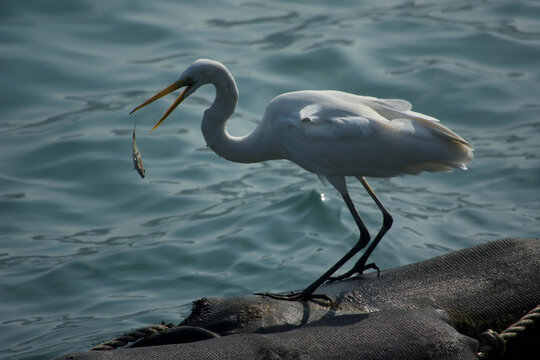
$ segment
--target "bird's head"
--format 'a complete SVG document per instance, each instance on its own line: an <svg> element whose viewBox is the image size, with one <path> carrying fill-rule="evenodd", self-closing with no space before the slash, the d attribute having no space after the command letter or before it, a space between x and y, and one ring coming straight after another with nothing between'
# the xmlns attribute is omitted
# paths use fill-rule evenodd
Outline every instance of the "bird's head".
<svg viewBox="0 0 540 360"><path fill-rule="evenodd" d="M172 112L178 105L197 90L201 86L215 81L215 80L224 69L227 74L228 72L225 67L220 63L215 61L204 59L200 59L193 62L182 74L179 79L144 102L131 111L130 114L168 94L180 88L185 87L182 92L160 119L151 131L155 130Z"/></svg>

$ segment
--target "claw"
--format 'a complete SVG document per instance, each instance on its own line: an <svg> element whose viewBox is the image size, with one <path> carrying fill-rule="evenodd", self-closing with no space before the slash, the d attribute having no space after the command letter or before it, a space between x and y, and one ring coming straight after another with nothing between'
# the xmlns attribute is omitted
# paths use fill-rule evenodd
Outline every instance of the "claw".
<svg viewBox="0 0 540 360"><path fill-rule="evenodd" d="M254 295L266 296L277 300L294 301L312 301L315 299L320 299L324 300L330 304L329 306L333 308L333 303L332 299L328 296L324 294L312 294L306 295L302 292L292 292L289 294L277 294L266 292L268 293L255 293Z"/></svg>
<svg viewBox="0 0 540 360"><path fill-rule="evenodd" d="M340 281L351 277L355 274L362 275L365 270L372 269L377 270L377 276L380 276L380 270L378 266L374 263L369 263L371 264L363 265L361 268L357 269L356 266L347 272L341 275L335 277L331 277L327 280L326 284L331 283L336 281Z"/></svg>

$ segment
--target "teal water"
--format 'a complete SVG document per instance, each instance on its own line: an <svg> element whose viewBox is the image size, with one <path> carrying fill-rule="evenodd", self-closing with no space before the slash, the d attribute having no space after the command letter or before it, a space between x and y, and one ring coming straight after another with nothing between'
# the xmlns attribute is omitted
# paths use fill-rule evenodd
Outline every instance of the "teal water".
<svg viewBox="0 0 540 360"><path fill-rule="evenodd" d="M357 229L338 193L318 182L317 177L284 160L248 165L229 163L206 148L200 130L200 117L213 98L213 89L204 87L181 106L154 134L148 132L175 97L168 97L129 117L128 112L149 96L174 81L191 61L204 57L223 61L235 76L240 92L239 106L228 130L239 136L254 128L269 100L282 92L305 89L335 89L366 95L410 100L416 110L436 117L469 141L477 149L470 170L369 181L394 218L394 225L371 258L382 268L411 263L503 237L538 237L540 230L540 117L540 1L344 1L331 4L326 1L99 1L92 0L0 1L0 257L0 357L12 359L48 359L67 352L80 351L134 328L163 321L176 323L189 313L191 300L205 296L229 296L269 290L282 291L305 287L342 256L357 241ZM350 181L351 194L372 233L381 225L380 214L358 182ZM137 121L137 139L148 175L143 181L131 167L131 131Z"/></svg>

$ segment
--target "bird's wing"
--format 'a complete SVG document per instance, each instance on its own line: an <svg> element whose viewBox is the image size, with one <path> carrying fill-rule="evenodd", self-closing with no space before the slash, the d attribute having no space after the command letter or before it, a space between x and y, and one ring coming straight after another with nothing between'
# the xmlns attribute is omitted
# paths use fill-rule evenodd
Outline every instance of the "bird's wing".
<svg viewBox="0 0 540 360"><path fill-rule="evenodd" d="M412 111L412 104L406 100L396 99L382 99L371 97L361 97L363 102L384 117L390 120L399 118L427 120L434 122L439 122L439 120L435 118L418 112Z"/></svg>
<svg viewBox="0 0 540 360"><path fill-rule="evenodd" d="M461 136L444 126L440 124L439 120L433 117L420 113L411 110L413 106L408 101L399 99L381 99L373 97L357 96L358 101L365 105L390 122L392 126L409 136L413 135L418 138L429 138L433 136L437 136L444 139L454 141L466 146L472 148Z"/></svg>
<svg viewBox="0 0 540 360"><path fill-rule="evenodd" d="M269 122L274 126L275 142L282 151L280 155L315 173L325 175L339 174L343 175L384 177L407 173L417 173L423 171L447 171L454 167L463 167L472 157L471 146L457 134L437 122L434 118L410 111L410 103L402 100L385 100L332 91L322 92L301 92L282 95L273 102L268 115Z"/></svg>
<svg viewBox="0 0 540 360"><path fill-rule="evenodd" d="M297 127L307 138L325 140L343 140L352 137L361 142L363 138L371 136L377 128L389 126L388 120L383 117L368 105L361 103L356 103L352 104L336 102L329 103L319 103L307 105L300 109L298 115L292 114L290 121L290 126Z"/></svg>
<svg viewBox="0 0 540 360"><path fill-rule="evenodd" d="M411 118L400 118L391 120L391 124L398 129L404 134L413 134L419 137L427 138L435 136L448 140L454 141L472 149L472 146L465 141L462 137L448 128L437 122L430 121L423 118L415 117Z"/></svg>
<svg viewBox="0 0 540 360"><path fill-rule="evenodd" d="M336 109L323 109L319 105L302 110L296 120L289 122L288 131L282 133L281 143L288 153L285 157L312 172L324 175L340 174L344 175L386 177L406 173L417 173L423 171L449 171L453 167L465 168L463 164L468 161L470 151L462 147L470 147L460 136L436 122L425 119L385 119L379 116L363 115L353 115L342 113Z"/></svg>
<svg viewBox="0 0 540 360"><path fill-rule="evenodd" d="M444 126L440 124L438 119L432 117L424 114L412 111L412 106L408 101L397 99L380 99L372 97L361 97L363 102L382 116L390 121L392 125L409 136L413 134L417 137L427 138L433 136L437 136L449 140L455 141L470 148L472 148L461 136Z"/></svg>
<svg viewBox="0 0 540 360"><path fill-rule="evenodd" d="M374 97L357 95L336 91L307 91L303 92L296 92L307 97L313 97L317 101L312 105L307 106L300 112L314 112L318 110L327 113L326 116L333 116L327 111L337 111L342 113L334 116L346 115L347 116L366 116L377 117L377 115L388 120L401 118L426 120L434 122L440 122L436 118L420 113L412 111L412 104L406 100L400 99L383 99Z"/></svg>
<svg viewBox="0 0 540 360"><path fill-rule="evenodd" d="M382 99L374 97L362 96L357 96L364 101L368 103L374 104L382 108L386 108L404 112L404 111L408 111L412 109L412 104L408 101L401 99Z"/></svg>
<svg viewBox="0 0 540 360"><path fill-rule="evenodd" d="M352 113L349 109L342 109L321 104L315 104L306 106L299 111L296 116L290 116L282 122L283 127L277 140L285 152L283 157L292 161L312 172L322 175L329 175L337 173L352 175L362 172L360 167L367 167L376 168L376 157L369 155L374 153L374 139L385 133L384 128L390 126L387 120L378 118L376 113L373 118Z"/></svg>

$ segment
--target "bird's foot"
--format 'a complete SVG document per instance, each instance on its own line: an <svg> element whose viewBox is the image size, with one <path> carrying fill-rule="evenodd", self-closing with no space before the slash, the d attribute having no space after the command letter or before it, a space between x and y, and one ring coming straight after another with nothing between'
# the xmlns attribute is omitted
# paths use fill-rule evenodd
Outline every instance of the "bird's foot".
<svg viewBox="0 0 540 360"><path fill-rule="evenodd" d="M372 269L377 270L377 276L381 275L380 274L380 270L378 266L374 263L369 263L371 264L363 265L359 266L357 263L352 269L341 275L333 277L330 277L327 281L327 283L331 283L336 281L340 281L347 278L351 277L355 274L362 275L365 270Z"/></svg>
<svg viewBox="0 0 540 360"><path fill-rule="evenodd" d="M325 302L330 304L330 307L334 306L332 300L329 296L322 294L306 294L303 292L292 292L288 294L276 294L268 292L266 293L254 293L257 295L266 296L277 300L294 301L309 301L320 302L316 300L324 300ZM328 306L325 303L324 306Z"/></svg>

